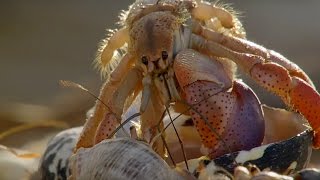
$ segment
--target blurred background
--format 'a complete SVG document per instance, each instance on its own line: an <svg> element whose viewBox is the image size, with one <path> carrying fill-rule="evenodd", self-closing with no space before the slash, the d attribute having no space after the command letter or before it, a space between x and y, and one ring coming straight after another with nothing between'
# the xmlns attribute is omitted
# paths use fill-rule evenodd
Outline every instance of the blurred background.
<svg viewBox="0 0 320 180"><path fill-rule="evenodd" d="M79 0L61 1L14 0L0 2L0 125L0 133L24 121L40 121L46 119L62 121L70 126L83 124L86 110L93 106L95 100L78 90L62 88L57 82L62 79L74 81L79 83L98 95L102 80L92 64L99 41L106 36L106 28L117 28L116 24L120 10L125 9L134 1L126 0L117 1L111 0L95 0L91 1ZM320 55L320 25L319 21L320 15L320 1L316 0L303 1L295 0L281 0L257 1L253 0L241 1L224 0L223 2L231 3L233 7L241 13L241 19L247 32L247 38L268 48L278 51L292 61L296 63L309 74L318 89L320 84L319 71L320 65L319 61ZM284 107L278 98L258 88L257 92L263 103L278 107ZM14 142L8 137L0 137L0 143L15 146L24 140L16 138ZM250 86L257 88L255 84L249 81Z"/></svg>

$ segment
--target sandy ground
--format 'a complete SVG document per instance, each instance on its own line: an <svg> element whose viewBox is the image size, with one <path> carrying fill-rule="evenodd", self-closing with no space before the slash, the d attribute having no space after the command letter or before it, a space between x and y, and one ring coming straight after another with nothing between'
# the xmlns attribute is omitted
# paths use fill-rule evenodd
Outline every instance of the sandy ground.
<svg viewBox="0 0 320 180"><path fill-rule="evenodd" d="M37 105L49 109L50 115L37 116L37 118L53 118L66 121L71 126L84 123L84 111L95 103L92 98L86 96L80 91L61 88L58 84L58 80L66 79L81 83L97 95L102 81L99 75L93 68L92 63L98 43L105 35L105 28L116 28L117 15L121 9L125 9L132 1L125 0L117 1L112 0L98 1L89 1L79 0L46 2L33 0L31 1L16 0L0 2L0 80L1 84L0 93L0 112L6 115L0 117L1 123L0 132L14 125L6 124L16 110L14 106L8 106L17 103ZM320 16L320 0L310 0L306 2L295 0L287 0L279 1L275 0L261 1L248 0L246 1L224 1L228 3L233 3L233 7L241 12L242 20L249 39L281 53L304 69L314 82L318 90L320 85L319 70L320 24L318 20ZM279 107L283 106L278 98L258 88L257 93L264 103ZM23 112L21 116L16 116L12 119L25 119ZM248 80L249 85L256 89L256 85ZM319 157L314 156L313 161L320 162ZM20 144L5 140L6 144ZM38 112L33 112L29 119Z"/></svg>

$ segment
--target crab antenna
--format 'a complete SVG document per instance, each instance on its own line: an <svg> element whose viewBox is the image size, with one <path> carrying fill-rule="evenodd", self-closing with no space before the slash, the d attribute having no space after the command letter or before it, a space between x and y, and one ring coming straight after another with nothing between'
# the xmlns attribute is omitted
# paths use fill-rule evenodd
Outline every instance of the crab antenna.
<svg viewBox="0 0 320 180"><path fill-rule="evenodd" d="M141 113L136 113L132 115L120 124L107 138L110 138L115 135L116 132L120 130L121 127L122 129L122 127L133 119L137 117L141 116ZM164 138L162 133L160 134L163 141L164 145L168 152L170 158L173 163L174 166L176 166L176 164L173 159L173 158L170 152L167 144ZM161 121L162 120L164 116L166 111L164 111L161 117ZM159 125L158 127L158 131L160 132ZM150 144L152 144L151 142Z"/></svg>
<svg viewBox="0 0 320 180"><path fill-rule="evenodd" d="M141 116L141 113L136 113L132 115L131 116L121 123L120 124L107 138L108 139L115 135L121 128L124 128L122 127L133 119L137 117Z"/></svg>
<svg viewBox="0 0 320 180"><path fill-rule="evenodd" d="M79 89L87 93L94 98L100 102L111 112L112 112L110 107L103 101L98 97L90 91L79 84L71 81L64 80L60 80L59 83L61 86L65 87L69 87ZM123 129L124 133L129 137L130 137L128 133ZM121 125L121 120L117 119L120 125ZM121 127L122 129L122 126Z"/></svg>
<svg viewBox="0 0 320 180"><path fill-rule="evenodd" d="M167 144L164 136L163 135L164 131L161 131L160 129L160 125L164 118L164 115L165 117L167 111L165 110L167 109L165 109L162 114L160 119L157 125L157 127L159 134L158 134L151 140L150 145L152 146L156 139L160 136L166 149L167 149L167 152L174 166L175 168L176 166L176 164L174 160Z"/></svg>
<svg viewBox="0 0 320 180"><path fill-rule="evenodd" d="M170 119L172 125L177 136L178 140L180 144L180 145L183 155L187 170L189 170L189 165L188 167L187 159L184 147L183 142L182 142L177 130L173 122L173 120L171 116L170 112L167 106L165 106L167 112Z"/></svg>
<svg viewBox="0 0 320 180"><path fill-rule="evenodd" d="M220 135L215 129L216 128L212 127L210 123L208 123L208 119L205 117L199 112L194 108L194 105L196 105L206 100L207 100L217 94L217 93L214 94L209 96L201 100L197 103L193 105L187 104L189 103L182 101L178 101L188 106L185 111L182 112L173 119L171 120L173 121L169 122L161 132L160 134L164 133L170 125L182 115L186 113L190 110L194 110L205 122L206 124L209 128L217 137L226 147L229 152L229 153L233 153L232 152L230 148ZM234 163L238 165L239 163L234 159L233 158ZM159 123L160 125L160 122Z"/></svg>
<svg viewBox="0 0 320 180"><path fill-rule="evenodd" d="M202 114L195 109L194 106L212 97L217 94L213 94L213 95L207 97L201 100L197 103L193 105L188 104L188 103L183 101L179 101L179 102L184 104L189 107L187 108L186 109L186 110L182 112L173 119L172 120L171 115L169 115L171 122L169 122L161 132L160 131L160 129L158 128L159 131L160 132L159 135L155 137L154 137L153 141L160 136L161 136L164 141L163 134L171 124L174 125L173 122L179 118L182 115L190 110L192 110L196 112L205 122L206 124L209 128L217 137L224 145L229 152L229 153L233 153L232 152L230 148L225 141L216 130L214 127L213 128L209 122L208 124L208 119ZM159 127L159 126L164 117L165 113L166 112L170 113L168 110L167 106L166 109L163 114L158 124L158 127ZM239 164L234 158L233 160L236 165L238 165ZM177 135L179 139L180 139L178 133L176 132ZM171 160L173 161L173 160L170 155ZM168 152L169 154L169 150L167 147ZM183 150L183 146L182 144L182 148ZM180 142L182 141L178 141ZM183 151L184 153L184 150Z"/></svg>
<svg viewBox="0 0 320 180"><path fill-rule="evenodd" d="M61 86L65 87L69 87L79 89L87 93L92 96L92 97L96 99L104 105L109 109L110 112L111 110L105 102L104 102L98 97L94 94L90 92L90 91L79 84L71 81L64 80L60 80L59 83Z"/></svg>
<svg viewBox="0 0 320 180"><path fill-rule="evenodd" d="M150 143L152 145L160 136L162 140L166 149L167 149L167 152L175 168L176 166L176 164L170 152L169 148L167 144L164 136L163 135L166 129L172 124L174 120L171 122L169 122L167 126L162 130L160 128L160 124L163 120L165 115L166 115L166 109L165 109L157 125L158 131L159 133L152 139Z"/></svg>
<svg viewBox="0 0 320 180"><path fill-rule="evenodd" d="M189 171L189 165L188 167L187 159L185 153L183 144L177 131L173 123L174 121L171 117L170 111L168 109L166 105L165 108L165 109L157 125L157 126L159 133L158 135L153 138L150 144L153 144L159 137L160 136L163 142L165 147L166 147L168 154L174 166L176 166L176 164L170 152L169 148L163 135L165 131L171 124L173 125L177 136L179 140L180 145L183 152L184 160L187 168ZM171 122L169 122L167 126L162 130L160 130L160 125L163 120L167 112L169 116Z"/></svg>

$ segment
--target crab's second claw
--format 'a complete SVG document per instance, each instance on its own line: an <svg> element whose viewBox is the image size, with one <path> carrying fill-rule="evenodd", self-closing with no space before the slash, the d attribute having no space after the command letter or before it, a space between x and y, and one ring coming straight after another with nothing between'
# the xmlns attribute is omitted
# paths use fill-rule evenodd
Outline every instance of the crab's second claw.
<svg viewBox="0 0 320 180"><path fill-rule="evenodd" d="M260 85L273 92L280 96L287 104L300 112L308 121L310 125L315 132L314 144L314 148L320 148L320 139L319 135L320 127L320 115L319 117L320 109L320 96L318 92L309 84L305 81L299 78L300 77L291 76L286 69L279 65L274 63L258 63L251 68L250 74Z"/></svg>

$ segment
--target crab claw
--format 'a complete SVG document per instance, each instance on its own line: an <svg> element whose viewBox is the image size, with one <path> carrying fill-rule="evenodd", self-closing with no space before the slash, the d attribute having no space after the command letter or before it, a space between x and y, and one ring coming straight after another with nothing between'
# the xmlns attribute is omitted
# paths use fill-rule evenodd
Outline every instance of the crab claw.
<svg viewBox="0 0 320 180"><path fill-rule="evenodd" d="M314 131L314 143L313 145L315 149L320 149L320 115L319 117L320 109L320 95L311 84L297 76L291 74L289 70L284 67L276 63L270 62L264 62L256 61L257 56L246 55L241 58L237 58L236 62L240 64L245 62L248 69L250 75L258 84L281 97L284 102L290 107L300 112L308 121L311 127ZM252 61L251 65L247 64Z"/></svg>
<svg viewBox="0 0 320 180"><path fill-rule="evenodd" d="M298 78L294 77L292 79L293 84L292 82L293 87L291 91L290 92L290 96L291 102L294 106L297 109L304 115L313 129L314 131L314 137L313 144L314 148L319 149L320 147L320 97L319 93L308 84L304 81Z"/></svg>
<svg viewBox="0 0 320 180"><path fill-rule="evenodd" d="M308 121L310 125L314 131L314 143L313 145L315 149L320 149L320 115L319 117L320 109L320 96L318 92L314 89L312 85L308 83L304 80L300 78L295 76L291 76L287 69L275 63L257 63L251 67L250 74L256 82L266 89L279 95L288 106L299 111Z"/></svg>
<svg viewBox="0 0 320 180"><path fill-rule="evenodd" d="M254 79L259 85L281 97L284 102L290 107L300 112L308 121L314 131L314 148L320 148L320 95L316 90L311 80L310 79L299 66L290 61L275 51L269 50L253 42L246 40L220 34L205 28L198 24L194 30L197 34L202 34L205 38L195 35L192 36L193 47L201 51L214 56L227 58L233 61Z"/></svg>
<svg viewBox="0 0 320 180"><path fill-rule="evenodd" d="M263 139L264 133L264 125L263 116L259 101L251 89L243 83L238 81L231 82L224 70L223 65L218 61L213 61L209 58L195 51L187 50L179 53L176 57L174 67L177 79L185 94L185 99L192 108L190 112L196 128L197 129L203 144L203 153L209 155L210 158L214 158L224 154L240 150L247 150L260 145Z"/></svg>

